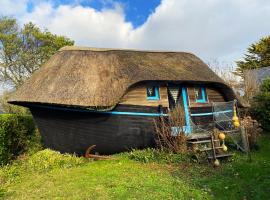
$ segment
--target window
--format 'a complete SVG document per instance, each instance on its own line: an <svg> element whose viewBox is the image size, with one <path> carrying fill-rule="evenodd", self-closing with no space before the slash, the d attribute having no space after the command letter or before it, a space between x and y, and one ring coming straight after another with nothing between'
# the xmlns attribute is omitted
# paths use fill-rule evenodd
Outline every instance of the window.
<svg viewBox="0 0 270 200"><path fill-rule="evenodd" d="M159 91L159 87L157 86L147 86L147 100L159 100L160 98Z"/></svg>
<svg viewBox="0 0 270 200"><path fill-rule="evenodd" d="M199 103L205 103L207 102L206 91L205 87L195 87L195 94L196 102Z"/></svg>

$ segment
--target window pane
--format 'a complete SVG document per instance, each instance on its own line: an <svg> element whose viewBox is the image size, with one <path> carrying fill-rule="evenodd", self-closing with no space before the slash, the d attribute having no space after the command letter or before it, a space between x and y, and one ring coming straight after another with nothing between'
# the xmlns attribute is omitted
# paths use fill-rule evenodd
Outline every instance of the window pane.
<svg viewBox="0 0 270 200"><path fill-rule="evenodd" d="M160 99L159 94L159 87L157 86L147 86L147 99L150 100L158 100Z"/></svg>
<svg viewBox="0 0 270 200"><path fill-rule="evenodd" d="M200 103L204 103L207 102L206 91L204 87L195 87L195 92L196 102Z"/></svg>
<svg viewBox="0 0 270 200"><path fill-rule="evenodd" d="M149 86L151 87L147 87L147 97L156 97L156 89L155 88L157 87L153 86Z"/></svg>
<svg viewBox="0 0 270 200"><path fill-rule="evenodd" d="M203 99L202 90L202 88L197 88L195 89L196 95L196 99L198 100L199 99Z"/></svg>

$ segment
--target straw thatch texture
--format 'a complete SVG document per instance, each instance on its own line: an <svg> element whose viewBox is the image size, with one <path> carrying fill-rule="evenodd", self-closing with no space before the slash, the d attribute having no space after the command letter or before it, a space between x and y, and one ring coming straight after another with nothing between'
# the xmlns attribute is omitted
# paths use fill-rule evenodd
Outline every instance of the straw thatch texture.
<svg viewBox="0 0 270 200"><path fill-rule="evenodd" d="M223 88L229 99L235 98L233 91L211 70L198 58L194 54L179 52L163 52L108 49L100 49L73 47L65 47L60 50L45 64L39 70L35 72L29 80L17 90L9 102L17 104L30 103L39 103L97 108L105 108L110 109L116 105L129 87L134 84L143 81L149 81L153 80L158 81L180 81L214 83L219 87Z"/></svg>

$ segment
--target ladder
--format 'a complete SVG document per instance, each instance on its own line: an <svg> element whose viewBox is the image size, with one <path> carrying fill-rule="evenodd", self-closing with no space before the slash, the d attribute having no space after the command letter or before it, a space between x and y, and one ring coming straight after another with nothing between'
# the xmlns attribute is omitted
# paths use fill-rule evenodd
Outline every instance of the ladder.
<svg viewBox="0 0 270 200"><path fill-rule="evenodd" d="M209 161L213 161L213 162L217 159L221 159L231 157L233 154L228 153L223 151L223 149L221 145L220 144L220 140L215 138L213 134L214 133L208 133L210 134L206 135L203 137L194 138L188 141L188 144L194 149L195 146L197 146L196 151L203 152L205 152Z"/></svg>

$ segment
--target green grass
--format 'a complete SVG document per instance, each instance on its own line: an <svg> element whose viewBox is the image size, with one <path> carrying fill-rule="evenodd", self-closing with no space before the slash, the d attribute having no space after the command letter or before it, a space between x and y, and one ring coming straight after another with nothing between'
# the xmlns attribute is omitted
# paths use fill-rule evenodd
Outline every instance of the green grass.
<svg viewBox="0 0 270 200"><path fill-rule="evenodd" d="M252 153L252 162L248 162L246 156L237 154L231 162L225 163L219 168L214 168L210 165L193 163L189 162L186 156L165 155L161 156L156 152L151 150L139 151L115 155L113 160L99 161L92 161L68 155L61 155L55 152L45 150L29 156L23 157L10 166L5 167L0 170L0 197L7 199L245 199L270 199L270 136L263 136L260 142L260 150Z"/></svg>
<svg viewBox="0 0 270 200"><path fill-rule="evenodd" d="M191 186L179 177L172 177L166 166L161 166L155 163L144 164L124 158L107 161L95 161L75 167L54 169L46 172L30 170L31 174L23 172L20 178L11 183L5 185L5 198L10 199L41 199L39 198L50 199L190 199L193 197L197 199L206 195L204 191Z"/></svg>
<svg viewBox="0 0 270 200"><path fill-rule="evenodd" d="M260 140L260 150L258 151L252 152L252 159L250 163L247 158L248 157L239 154L235 155L233 162L229 163L214 171L212 175L208 176L203 176L199 179L195 179L193 182L200 186L205 187L211 190L214 195L217 199L258 199L262 200L266 199L270 199L270 136L263 136Z"/></svg>

